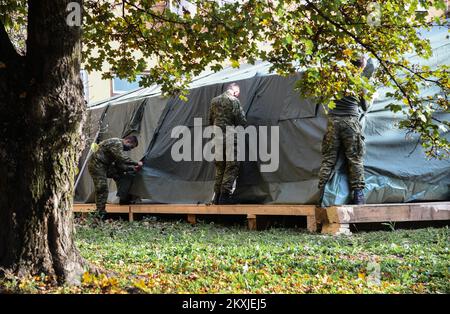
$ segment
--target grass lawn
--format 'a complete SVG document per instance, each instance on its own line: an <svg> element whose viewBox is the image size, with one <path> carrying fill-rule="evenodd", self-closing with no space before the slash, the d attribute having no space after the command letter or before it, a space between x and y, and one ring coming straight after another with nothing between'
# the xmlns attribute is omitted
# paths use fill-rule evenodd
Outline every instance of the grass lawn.
<svg viewBox="0 0 450 314"><path fill-rule="evenodd" d="M88 293L450 293L449 231L447 227L410 230L363 232L348 236L327 236L312 234L296 229L272 229L261 231L249 231L244 227L202 223L192 226L183 221L158 221L149 219L132 223L114 220L93 228L88 221L77 225L77 243L82 255L92 263L115 273L97 276L85 272L81 287L47 288L37 277L19 285L22 292Z"/></svg>

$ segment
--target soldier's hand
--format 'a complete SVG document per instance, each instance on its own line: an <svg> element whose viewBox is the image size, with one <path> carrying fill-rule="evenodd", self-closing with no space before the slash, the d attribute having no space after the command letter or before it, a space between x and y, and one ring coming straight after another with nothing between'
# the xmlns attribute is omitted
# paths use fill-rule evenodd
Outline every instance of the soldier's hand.
<svg viewBox="0 0 450 314"><path fill-rule="evenodd" d="M142 167L143 166L143 162L141 161L138 162L138 167Z"/></svg>
<svg viewBox="0 0 450 314"><path fill-rule="evenodd" d="M137 166L134 167L134 170L137 172L141 170L143 163L141 162L139 162Z"/></svg>

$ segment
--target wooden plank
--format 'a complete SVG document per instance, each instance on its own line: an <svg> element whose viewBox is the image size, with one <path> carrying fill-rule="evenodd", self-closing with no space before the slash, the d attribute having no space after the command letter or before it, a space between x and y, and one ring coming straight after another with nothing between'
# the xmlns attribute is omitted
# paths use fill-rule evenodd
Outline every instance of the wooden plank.
<svg viewBox="0 0 450 314"><path fill-rule="evenodd" d="M248 212L258 215L279 215L300 216L315 216L315 211L316 205L256 205Z"/></svg>
<svg viewBox="0 0 450 314"><path fill-rule="evenodd" d="M311 215L313 216L306 216L307 222L307 229L309 232L313 232L313 233L317 231L317 224L315 216Z"/></svg>
<svg viewBox="0 0 450 314"><path fill-rule="evenodd" d="M315 205L211 205L207 206L203 204L196 205L182 204L148 204L144 205L131 205L130 208L133 213L146 213L189 214L207 214L230 215L244 215L248 214L261 215L289 215L310 216L315 214Z"/></svg>
<svg viewBox="0 0 450 314"><path fill-rule="evenodd" d="M309 216L315 214L315 205L230 205L213 205L207 206L203 204L156 204L134 205L127 205L107 204L107 211L110 212L124 213L128 212L128 206L133 213L134 213L189 214L207 214L240 215L245 215L249 213L257 215L288 215ZM95 204L74 204L73 208L74 212L86 212L95 210Z"/></svg>
<svg viewBox="0 0 450 314"><path fill-rule="evenodd" d="M447 203L443 204L436 203L434 205L431 203L415 204L414 206L410 205L411 210L413 213L413 217L421 217L421 220L426 217L427 213L432 220L450 220L450 202Z"/></svg>
<svg viewBox="0 0 450 314"><path fill-rule="evenodd" d="M351 235L349 224L341 224L335 223L331 223L329 224L324 224L322 227L322 229L321 233L324 234L340 235L342 234L347 235Z"/></svg>
<svg viewBox="0 0 450 314"><path fill-rule="evenodd" d="M130 211L130 206L128 205L111 204L107 204L106 207L106 211L110 213L129 213ZM74 204L73 207L73 211L76 212L92 212L96 210L96 205L94 204Z"/></svg>
<svg viewBox="0 0 450 314"><path fill-rule="evenodd" d="M134 215L130 210L128 214L129 216L129 222L133 222L134 220Z"/></svg>
<svg viewBox="0 0 450 314"><path fill-rule="evenodd" d="M316 223L321 224L329 223L328 217L327 214L327 209L322 207L317 207L315 211L315 215Z"/></svg>
<svg viewBox="0 0 450 314"><path fill-rule="evenodd" d="M96 207L96 205L94 204L74 204L73 207L73 212L78 212L85 213L95 211Z"/></svg>
<svg viewBox="0 0 450 314"><path fill-rule="evenodd" d="M188 223L192 224L196 224L196 215L192 214L188 214L187 217L187 219Z"/></svg>
<svg viewBox="0 0 450 314"><path fill-rule="evenodd" d="M106 206L106 211L109 213L130 213L130 207L127 205L109 204L107 205Z"/></svg>
<svg viewBox="0 0 450 314"><path fill-rule="evenodd" d="M247 217L248 226L249 230L257 230L257 224L256 215L250 214L248 214Z"/></svg>
<svg viewBox="0 0 450 314"><path fill-rule="evenodd" d="M373 207L394 207L407 205L410 206L450 206L450 201L433 201L429 202L411 203L388 203L374 204L354 205L341 205L344 206L348 206L356 208L361 207L366 207L364 208Z"/></svg>
<svg viewBox="0 0 450 314"><path fill-rule="evenodd" d="M133 213L137 213L174 214L237 214L241 214L243 215L247 213L240 208L228 206L218 206L216 205L206 206L202 204L201 205L169 204L148 204L144 205L131 205L130 209Z"/></svg>
<svg viewBox="0 0 450 314"><path fill-rule="evenodd" d="M376 222L395 221L399 222L408 221L421 221L444 220L450 220L450 202L438 202L434 203L423 203L401 204L384 204L353 206L334 206L327 209L327 218L330 223L353 223Z"/></svg>

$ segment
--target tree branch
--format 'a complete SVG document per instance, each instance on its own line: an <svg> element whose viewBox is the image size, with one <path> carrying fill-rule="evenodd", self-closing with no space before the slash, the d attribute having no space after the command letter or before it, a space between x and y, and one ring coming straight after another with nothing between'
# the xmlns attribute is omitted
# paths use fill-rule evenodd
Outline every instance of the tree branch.
<svg viewBox="0 0 450 314"><path fill-rule="evenodd" d="M143 33L139 26L132 23L128 20L126 16L125 4L128 1L124 0L123 0L122 15L122 17L125 22L126 23L128 28L131 29L130 33L131 33L137 43L140 44L141 40L146 47L148 52L148 50L154 52L158 57L162 57L159 49L150 41L148 39ZM153 30L155 26L154 22L152 25ZM140 37L139 39L136 33L139 33Z"/></svg>
<svg viewBox="0 0 450 314"><path fill-rule="evenodd" d="M373 49L359 40L359 38L340 24L336 22L326 15L310 1L306 0L307 3L323 18L327 21L332 24L345 33L355 40L359 44L366 49L375 56L375 57L380 63L380 64L397 87L401 92L407 100L409 106L413 109L413 105L408 95L404 89L389 70L386 65L384 60L380 57L378 55Z"/></svg>
<svg viewBox="0 0 450 314"><path fill-rule="evenodd" d="M177 24L185 26L189 26L191 24L187 22L174 20L163 16L159 14L154 14L156 13L151 12L151 10L146 10L126 0L123 0L123 2L141 12L150 16L154 19L157 20L174 24Z"/></svg>
<svg viewBox="0 0 450 314"><path fill-rule="evenodd" d="M406 66L399 63L394 62L387 60L386 62L391 64L402 68L408 71L414 75L425 81L436 84L442 88L445 88L445 86L437 80L434 80L426 78L420 74L420 72L413 71L413 70Z"/></svg>

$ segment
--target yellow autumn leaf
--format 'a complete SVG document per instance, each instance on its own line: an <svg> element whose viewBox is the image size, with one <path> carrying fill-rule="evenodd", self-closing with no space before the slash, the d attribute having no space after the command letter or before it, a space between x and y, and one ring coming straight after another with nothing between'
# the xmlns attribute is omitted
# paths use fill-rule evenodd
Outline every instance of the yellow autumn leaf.
<svg viewBox="0 0 450 314"><path fill-rule="evenodd" d="M231 66L234 68L239 68L239 65L240 67L239 61L231 59L230 58Z"/></svg>
<svg viewBox="0 0 450 314"><path fill-rule="evenodd" d="M146 285L143 279L142 279L138 281L133 284L135 287L141 289L141 290L145 290L146 286Z"/></svg>
<svg viewBox="0 0 450 314"><path fill-rule="evenodd" d="M260 25L264 26L268 26L270 22L268 19L265 19L261 21L260 24Z"/></svg>
<svg viewBox="0 0 450 314"><path fill-rule="evenodd" d="M91 144L91 149L94 153L98 151L99 146L98 144L94 142L94 143Z"/></svg>
<svg viewBox="0 0 450 314"><path fill-rule="evenodd" d="M90 284L91 283L93 278L91 274L89 272L85 272L82 277L82 283L86 284Z"/></svg>
<svg viewBox="0 0 450 314"><path fill-rule="evenodd" d="M364 280L366 276L364 273L358 273L358 278Z"/></svg>
<svg viewBox="0 0 450 314"><path fill-rule="evenodd" d="M343 54L346 56L352 56L353 52L351 49L345 49L344 51L343 49Z"/></svg>

